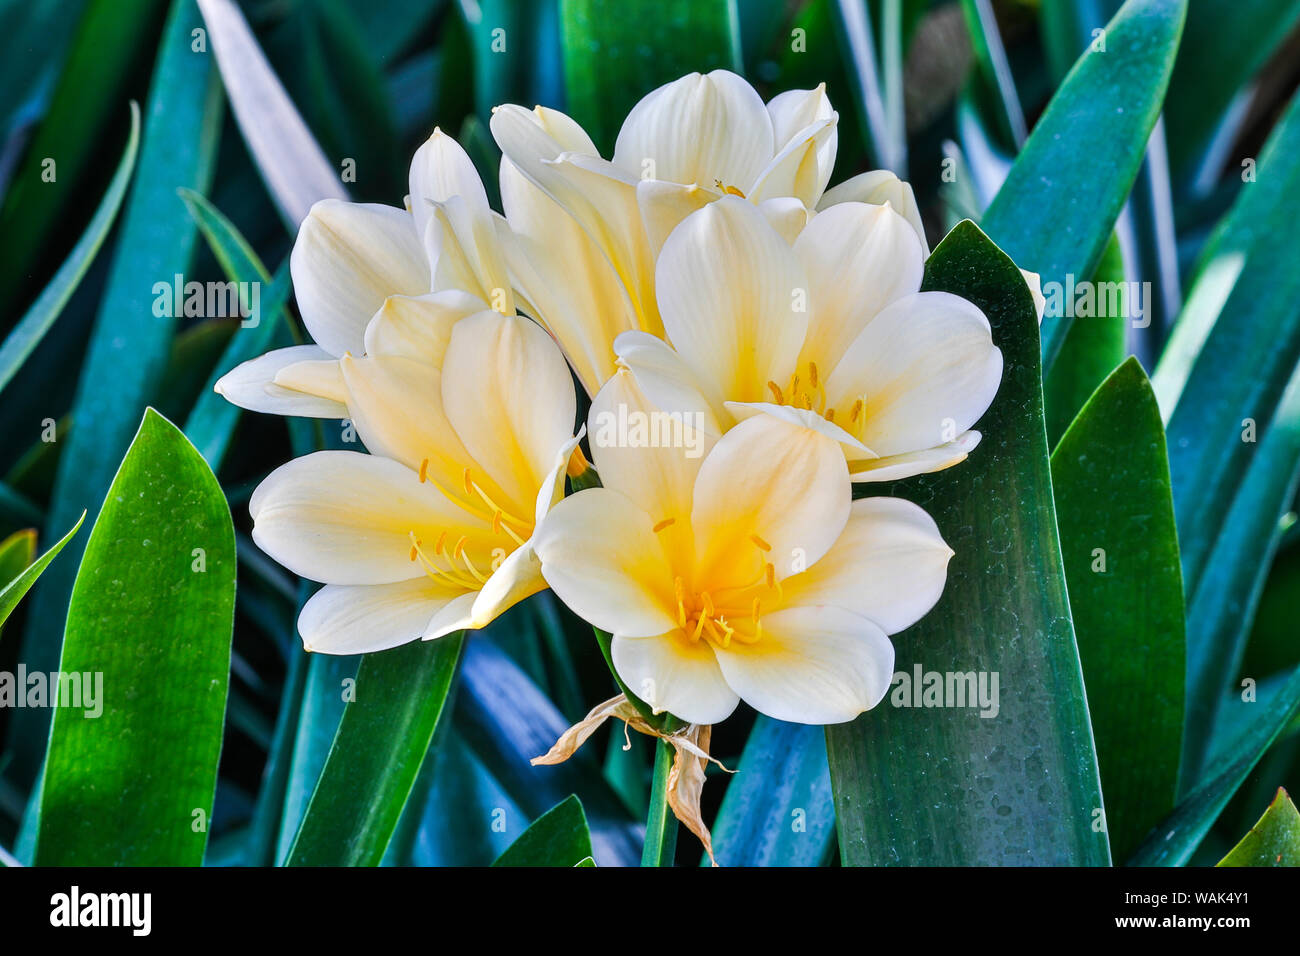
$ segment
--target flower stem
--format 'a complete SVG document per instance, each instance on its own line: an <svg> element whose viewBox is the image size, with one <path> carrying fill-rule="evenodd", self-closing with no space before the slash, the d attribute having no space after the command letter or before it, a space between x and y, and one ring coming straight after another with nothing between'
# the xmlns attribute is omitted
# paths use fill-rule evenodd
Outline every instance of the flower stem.
<svg viewBox="0 0 1300 956"><path fill-rule="evenodd" d="M668 777L675 757L675 749L666 740L656 740L655 760L645 841L641 866L646 867L661 867L673 865L677 836L678 822L667 802Z"/></svg>

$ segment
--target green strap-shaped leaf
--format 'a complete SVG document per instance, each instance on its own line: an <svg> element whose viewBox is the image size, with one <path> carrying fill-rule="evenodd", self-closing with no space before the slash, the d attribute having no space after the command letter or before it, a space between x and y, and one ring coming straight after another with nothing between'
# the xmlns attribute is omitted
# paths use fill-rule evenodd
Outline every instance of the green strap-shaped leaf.
<svg viewBox="0 0 1300 956"><path fill-rule="evenodd" d="M1292 506L1300 479L1300 366L1296 367L1275 415L1259 443L1240 487L1235 491L1198 587L1190 603L1188 617L1188 717L1185 739L1183 788L1189 789L1200 780L1211 739L1217 726L1225 687L1239 672L1249 631L1281 539L1281 518Z"/></svg>
<svg viewBox="0 0 1300 956"><path fill-rule="evenodd" d="M4 582L0 587L0 594L32 564L35 557L36 533L34 529L24 529L13 533L0 541L0 582ZM0 614L0 625L5 618Z"/></svg>
<svg viewBox="0 0 1300 956"><path fill-rule="evenodd" d="M1057 517L1073 619L1086 685L1106 805L1106 824L1115 858L1126 859L1155 824L1172 811L1176 800L1183 729L1185 664L1183 592L1163 429L1152 389L1138 361L1131 357L1103 382L1061 440L1051 458Z"/></svg>
<svg viewBox="0 0 1300 956"><path fill-rule="evenodd" d="M132 101L130 135L115 175L89 224L66 260L35 302L0 346L0 392L7 385L58 318L95 258L115 219L130 180L134 167L139 136L139 106Z"/></svg>
<svg viewBox="0 0 1300 956"><path fill-rule="evenodd" d="M988 317L1006 366L996 399L977 425L985 437L965 462L950 469L890 486L889 493L910 498L929 512L953 551L944 593L933 611L895 640L897 670L906 675L876 709L849 723L826 728L842 861L848 865L1067 864L1106 865L1109 860L1097 766L1059 549L1043 418L1037 319L1031 297L1014 263L971 223L963 222L946 237L928 260L923 289L953 292L977 304ZM958 675L971 675L962 686L965 706L923 707L922 687L911 687L918 669L952 679L955 705ZM988 706L970 706L982 681Z"/></svg>
<svg viewBox="0 0 1300 956"><path fill-rule="evenodd" d="M108 125L117 121L134 68L147 60L166 6L163 0L90 0L80 19L43 121L25 150L0 210L0 306L15 313L23 303L14 300L49 242L64 225L79 191L101 158ZM6 33L6 63L20 58L20 50Z"/></svg>
<svg viewBox="0 0 1300 956"><path fill-rule="evenodd" d="M1300 354L1300 270L1295 269L1295 249L1300 240L1300 97L1295 97L1261 153L1253 182L1243 183L1236 202L1202 253L1185 306L1152 379L1166 419L1186 589L1193 596L1225 513L1223 502L1238 485L1258 444L1248 441L1253 421L1256 440L1270 420Z"/></svg>
<svg viewBox="0 0 1300 956"><path fill-rule="evenodd" d="M591 837L581 802L576 795L572 795L532 823L493 863L493 867L572 867L582 865L584 861L592 859Z"/></svg>
<svg viewBox="0 0 1300 956"><path fill-rule="evenodd" d="M638 100L653 89L692 71L707 72L715 68L740 69L739 35L734 0L623 0L615 13L603 0L560 0L561 32L568 111L587 131L605 156L609 154L624 118Z"/></svg>
<svg viewBox="0 0 1300 956"><path fill-rule="evenodd" d="M1300 5L1291 0L1254 0L1245 4L1237 0L1196 0L1189 7L1186 27L1164 109L1168 127L1172 173L1182 183L1197 175L1209 145L1235 97L1284 42L1300 18Z"/></svg>
<svg viewBox="0 0 1300 956"><path fill-rule="evenodd" d="M1131 866L1180 866L1186 864L1227 803L1274 741L1300 712L1300 668L1296 668L1274 695L1249 706L1260 708L1258 713L1235 739L1219 751L1221 758L1214 763L1219 772L1201 784L1180 802L1174 812L1157 826L1129 860Z"/></svg>
<svg viewBox="0 0 1300 956"><path fill-rule="evenodd" d="M1073 323L1066 335L1060 355L1044 380L1044 398L1049 446L1054 447L1097 388L1123 361L1126 355L1127 311L1122 305L1128 293L1124 292L1111 297L1107 292L1094 296L1095 307L1091 315ZM1119 290L1122 286L1104 284L1125 282L1124 260L1117 235L1113 234L1092 277L1093 288Z"/></svg>
<svg viewBox="0 0 1300 956"><path fill-rule="evenodd" d="M363 657L357 672L354 698L346 706L332 746L288 857L288 865L378 865L393 835L441 716L461 654L464 636L457 634L429 642L419 641Z"/></svg>
<svg viewBox="0 0 1300 956"><path fill-rule="evenodd" d="M1168 83L1186 11L1186 0L1129 0L1104 30L1104 50L1091 46L1066 77L1037 124L982 221L982 227L1020 267L1039 273L1044 283L1082 280L1094 272L1136 177ZM1064 342L1072 320L1068 314L1049 314L1042 322L1043 365L1050 369Z"/></svg>
<svg viewBox="0 0 1300 956"><path fill-rule="evenodd" d="M76 533L85 517L84 511L74 526L61 539L35 562L27 562L22 570L11 579L7 579L0 593L0 626L4 623L22 598L66 544ZM23 532L19 532L8 541L14 541Z"/></svg>
<svg viewBox="0 0 1300 956"><path fill-rule="evenodd" d="M1221 867L1300 867L1300 813L1284 788L1279 788L1274 799L1260 819L1245 836L1217 865Z"/></svg>
<svg viewBox="0 0 1300 956"><path fill-rule="evenodd" d="M287 264L272 279L262 262L233 223L202 196L190 190L181 190L182 199L229 280L258 285L258 312L255 323L236 331L186 420L185 431L215 471L219 472L242 410L214 391L216 381L235 367L270 350L281 330L289 328L291 323L284 309L291 289Z"/></svg>
<svg viewBox="0 0 1300 956"><path fill-rule="evenodd" d="M60 705L55 711L41 793L36 855L37 865L199 865L204 857L221 749L230 664L236 577L234 531L224 494L202 457L175 426L149 409L121 465L90 536L71 598L60 672L83 683L82 707ZM84 696L93 683L94 702Z"/></svg>
<svg viewBox="0 0 1300 956"><path fill-rule="evenodd" d="M154 283L170 281L189 267L196 231L175 191L182 185L203 190L209 182L221 120L220 89L209 56L193 53L191 31L201 26L194 0L174 0L152 77L145 130L133 189L130 193L72 409L76 427L64 440L45 530L50 537L67 529L83 511L97 508L162 377L176 324L176 316L155 314L157 301ZM31 671L55 669L76 561L56 563L37 588L20 655ZM16 780L33 780L46 738L50 714L46 709L26 708L16 711L9 730ZM80 543L72 542L70 555L79 556Z"/></svg>
<svg viewBox="0 0 1300 956"><path fill-rule="evenodd" d="M316 201L327 197L346 199L347 195L336 170L327 159L272 70L234 0L197 0L210 35L212 47L231 106L251 155L286 226L294 232Z"/></svg>
<svg viewBox="0 0 1300 956"><path fill-rule="evenodd" d="M712 832L715 855L722 866L821 866L829 857L835 833L835 813L823 731L820 727L782 722L760 715L756 720L734 776L730 777Z"/></svg>

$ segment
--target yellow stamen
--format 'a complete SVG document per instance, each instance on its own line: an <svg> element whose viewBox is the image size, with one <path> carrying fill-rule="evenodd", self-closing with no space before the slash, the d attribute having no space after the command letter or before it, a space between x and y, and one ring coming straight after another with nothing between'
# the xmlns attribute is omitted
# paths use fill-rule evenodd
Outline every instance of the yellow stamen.
<svg viewBox="0 0 1300 956"><path fill-rule="evenodd" d="M849 419L850 423L855 423L862 411L864 406L863 400L861 398L856 399L851 409Z"/></svg>
<svg viewBox="0 0 1300 956"><path fill-rule="evenodd" d="M425 483L428 479L427 471L430 459L426 458L421 461L419 472L419 479L420 483Z"/></svg>
<svg viewBox="0 0 1300 956"><path fill-rule="evenodd" d="M657 533L676 523L674 517L670 517L662 520L655 524L652 529L653 533Z"/></svg>
<svg viewBox="0 0 1300 956"><path fill-rule="evenodd" d="M756 534L751 534L750 539L755 545L763 551L767 552L771 550L771 545L758 535Z"/></svg>
<svg viewBox="0 0 1300 956"><path fill-rule="evenodd" d="M778 385L774 381L768 380L767 386L774 396L776 404L781 405L785 404L783 395Z"/></svg>
<svg viewBox="0 0 1300 956"><path fill-rule="evenodd" d="M818 388L818 373L816 365L814 362L809 362L809 372L810 384L813 389Z"/></svg>

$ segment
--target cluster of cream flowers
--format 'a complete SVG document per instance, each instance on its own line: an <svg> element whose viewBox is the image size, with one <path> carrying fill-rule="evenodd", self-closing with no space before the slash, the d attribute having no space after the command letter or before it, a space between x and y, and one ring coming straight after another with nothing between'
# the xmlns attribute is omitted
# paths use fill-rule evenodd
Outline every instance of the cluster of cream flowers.
<svg viewBox="0 0 1300 956"><path fill-rule="evenodd" d="M919 291L928 248L911 188L889 173L871 172L826 190L835 155L837 116L822 89L784 93L765 104L743 78L721 71L684 77L649 94L630 113L607 160L573 119L554 110L501 106L490 123L500 149L503 216L493 211L472 162L455 142L437 130L413 157L406 209L323 200L303 223L292 254L292 276L304 324L315 344L274 351L230 372L217 387L231 402L256 411L352 421L368 452L322 451L287 463L262 482L250 502L256 544L290 570L324 585L303 608L298 627L308 650L340 654L375 651L485 625L516 602L549 586L576 614L613 635L612 658L621 680L654 709L702 726L727 718L741 700L777 719L813 723L847 721L881 701L893 675L892 635L921 618L941 596L951 551L925 511L901 498L852 496L853 483L894 480L962 462L980 439L973 429L1001 381L1002 360L981 310L953 294ZM565 475L583 471L575 379L590 397L589 446L600 485L565 496Z"/></svg>

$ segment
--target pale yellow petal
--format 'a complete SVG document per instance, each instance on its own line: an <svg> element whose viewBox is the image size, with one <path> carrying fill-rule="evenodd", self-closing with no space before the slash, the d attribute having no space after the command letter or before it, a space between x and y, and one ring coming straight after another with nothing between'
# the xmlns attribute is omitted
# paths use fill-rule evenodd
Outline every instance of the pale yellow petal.
<svg viewBox="0 0 1300 956"><path fill-rule="evenodd" d="M691 642L681 630L660 635L636 638L615 634L612 641L611 653L615 669L627 687L650 706L655 713L668 712L689 723L714 724L726 719L736 708L739 698L724 679L710 644L706 641Z"/></svg>
<svg viewBox="0 0 1300 956"><path fill-rule="evenodd" d="M490 562L493 543L490 526L469 516L448 501L430 485L421 483L415 471L389 459L352 452L323 451L295 459L275 470L257 487L248 506L254 522L252 537L261 549L296 574L328 584L364 585L393 583L423 576L421 563L410 559L412 531L429 549L445 530L453 543L465 535L464 549L469 558L485 568Z"/></svg>
<svg viewBox="0 0 1300 956"><path fill-rule="evenodd" d="M295 346L273 351L241 364L227 373L215 383L214 390L232 403L242 408L263 413L333 419L348 418L346 406L331 398L274 385L275 378L281 369L306 361L333 360L324 350L316 346Z"/></svg>
<svg viewBox="0 0 1300 956"><path fill-rule="evenodd" d="M764 564L771 563L779 580L814 564L837 540L850 514L851 488L844 456L838 443L822 433L763 413L740 423L724 435L701 466L695 482L692 517L698 560L697 579L711 587L748 585L760 575Z"/></svg>
<svg viewBox="0 0 1300 956"><path fill-rule="evenodd" d="M717 181L747 192L776 150L771 118L761 98L744 79L726 70L716 70L706 75L692 73L650 92L630 111L617 137L613 162L640 178L652 178L685 184L713 185Z"/></svg>
<svg viewBox="0 0 1300 956"><path fill-rule="evenodd" d="M767 381L786 381L791 374L808 324L807 299L808 279L789 246L751 203L729 195L690 215L669 237L658 260L656 274L660 308L669 342L698 376L703 390L714 406L722 400L762 401L768 393Z"/></svg>
<svg viewBox="0 0 1300 956"><path fill-rule="evenodd" d="M564 358L546 331L527 318L484 312L459 321L453 329L442 377L442 403L450 423L476 462L509 495L509 502L499 502L521 517L532 513L537 489L546 481L552 469L556 452L572 435L576 413L576 394Z"/></svg>
<svg viewBox="0 0 1300 956"><path fill-rule="evenodd" d="M844 202L814 216L792 246L807 273L812 313L800 363L815 362L823 375L829 375L854 338L884 307L920 289L923 272L923 251L913 229L891 207Z"/></svg>
<svg viewBox="0 0 1300 956"><path fill-rule="evenodd" d="M306 651L336 655L349 655L382 651L408 643L421 637L431 616L464 590L423 577L391 584L357 586L325 585L304 604L298 620L298 629Z"/></svg>
<svg viewBox="0 0 1300 956"><path fill-rule="evenodd" d="M547 583L567 606L586 621L609 632L644 637L660 634L676 627L676 600L673 589L674 572L653 530L653 520L624 495L609 488L591 488L565 498L552 509L538 529L533 541Z"/></svg>
<svg viewBox="0 0 1300 956"><path fill-rule="evenodd" d="M390 296L366 327L365 350L367 356L394 355L414 359L437 366L441 366L454 324L461 319L486 309L486 303L471 294L456 289L416 297L406 296Z"/></svg>
<svg viewBox="0 0 1300 956"><path fill-rule="evenodd" d="M895 649L886 634L870 620L834 606L786 608L763 616L763 637L751 646L734 643L728 648L715 650L725 680L748 705L773 719L816 725L846 722L877 705L886 694L892 679Z"/></svg>
<svg viewBox="0 0 1300 956"><path fill-rule="evenodd" d="M918 505L900 498L874 497L855 500L846 527L831 549L807 570L783 581L783 607L827 605L847 610L872 621L888 634L898 633L917 621L932 608L942 594L952 550L945 544L933 519Z"/></svg>
<svg viewBox="0 0 1300 956"><path fill-rule="evenodd" d="M848 422L850 408L860 401L862 405L854 426L845 426L881 458L920 451L953 441L983 415L997 391L1002 372L1002 354L992 343L989 323L981 311L969 301L945 292L923 292L895 301L871 320L849 347L840 362L826 379L826 403L838 410L836 421Z"/></svg>
<svg viewBox="0 0 1300 956"><path fill-rule="evenodd" d="M430 291L430 275L421 240L409 212L377 204L355 204L327 198L315 204L301 226L290 257L293 286L305 326L317 344L333 356L362 352L365 326L390 294L417 295Z"/></svg>
<svg viewBox="0 0 1300 956"><path fill-rule="evenodd" d="M850 460L851 480L855 482L870 482L893 481L922 474L940 471L964 461L981 440L980 431L968 430L957 437L954 441L918 451L878 458L871 460Z"/></svg>
<svg viewBox="0 0 1300 956"><path fill-rule="evenodd" d="M858 175L826 191L816 207L820 211L844 202L861 202L879 205L887 202L912 225L922 244L924 256L928 258L930 250L919 208L910 184L899 179L893 172L886 170L875 170Z"/></svg>

